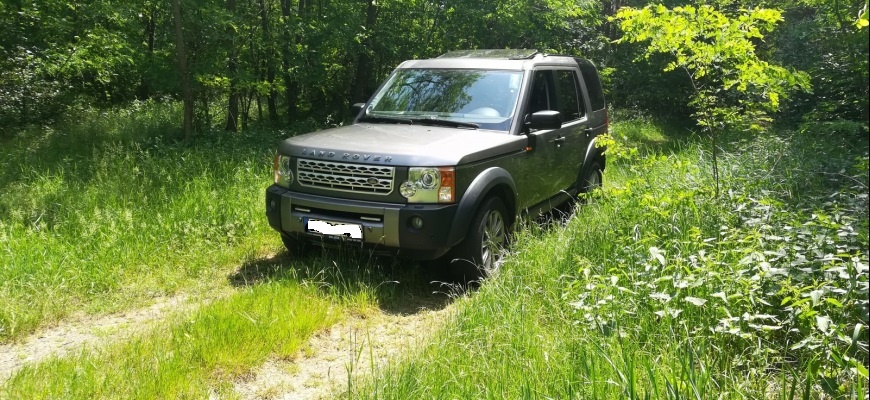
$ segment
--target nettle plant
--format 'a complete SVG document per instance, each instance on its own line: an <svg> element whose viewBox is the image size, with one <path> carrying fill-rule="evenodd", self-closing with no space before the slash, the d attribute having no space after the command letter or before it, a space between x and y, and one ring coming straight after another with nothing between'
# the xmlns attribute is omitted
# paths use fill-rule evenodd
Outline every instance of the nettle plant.
<svg viewBox="0 0 870 400"><path fill-rule="evenodd" d="M612 335L632 341L664 335L674 342L706 343L709 348L728 349L701 362L718 364L717 370L723 374L742 373L755 382L776 370L788 377L792 388L805 387L801 391L823 392L835 397L866 390L868 353L868 239L849 194L835 194L812 208L793 208L772 198L731 189L722 201L710 197L703 185L657 188L644 177L625 183L617 194L614 188L598 200L600 207L618 210L625 219L623 229L637 223L631 236L617 235L605 259L594 262L578 254L578 274L569 278L565 297L579 326L590 334ZM643 169L671 168L690 175L700 172L686 170L675 157L647 157L638 164Z"/></svg>
<svg viewBox="0 0 870 400"><path fill-rule="evenodd" d="M718 134L729 129L763 130L770 120L767 114L779 110L782 99L796 89L809 90L809 78L805 73L794 71L761 60L757 55L755 42L763 39L765 34L771 32L782 17L780 11L768 9L741 10L738 15L730 18L709 5L675 7L670 9L662 5L651 5L641 9L621 8L611 20L617 20L624 34L617 43L632 43L649 42L641 58L648 59L655 54L666 54L672 56L664 71L683 70L691 83L694 92L688 104L695 109L694 116L699 126L709 134L712 142L713 170L717 196L719 192L719 176L717 156Z"/></svg>

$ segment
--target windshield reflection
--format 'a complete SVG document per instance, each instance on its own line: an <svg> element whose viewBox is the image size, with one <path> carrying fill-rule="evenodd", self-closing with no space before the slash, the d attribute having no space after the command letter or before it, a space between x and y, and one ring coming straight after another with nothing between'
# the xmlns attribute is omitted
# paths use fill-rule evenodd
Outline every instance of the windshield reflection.
<svg viewBox="0 0 870 400"><path fill-rule="evenodd" d="M448 70L429 69L422 70L407 69L397 71L375 96L367 109L366 116L372 119L391 117L409 118L416 122L435 120L442 122L450 121L467 126L478 126L482 129L508 131L510 127L522 78L522 71L508 71Z"/></svg>

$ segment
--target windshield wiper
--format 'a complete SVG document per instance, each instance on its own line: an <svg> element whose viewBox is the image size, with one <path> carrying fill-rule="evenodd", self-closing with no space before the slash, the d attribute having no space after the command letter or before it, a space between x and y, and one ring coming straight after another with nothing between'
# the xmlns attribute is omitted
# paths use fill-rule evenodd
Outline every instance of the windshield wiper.
<svg viewBox="0 0 870 400"><path fill-rule="evenodd" d="M375 122L392 123L413 124L412 120L407 118L380 116L366 114L360 118L360 121Z"/></svg>
<svg viewBox="0 0 870 400"><path fill-rule="evenodd" d="M452 127L458 127L479 128L479 125L475 123L456 121L452 120L442 119L431 117L427 117L425 118L414 118L410 120L413 122L423 124L447 126Z"/></svg>

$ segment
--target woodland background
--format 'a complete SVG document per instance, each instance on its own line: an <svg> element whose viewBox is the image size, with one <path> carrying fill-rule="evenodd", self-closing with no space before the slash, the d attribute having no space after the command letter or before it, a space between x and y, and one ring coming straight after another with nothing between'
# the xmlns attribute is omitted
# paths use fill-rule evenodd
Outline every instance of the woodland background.
<svg viewBox="0 0 870 400"><path fill-rule="evenodd" d="M449 50L476 48L527 48L586 57L596 63L603 73L609 101L614 108L683 120L694 111L686 104L693 88L684 73L662 73L670 59L668 54L657 54L639 63L644 43L615 43L623 35L613 17L621 7L643 7L646 3L634 1L520 0L495 2L480 0L147 0L39 1L3 0L0 9L0 125L49 124L61 115L87 108L123 108L132 102L186 100L185 124L179 124L188 135L220 129L241 131L256 123L277 127L299 122L336 123L348 117L350 104L365 101L385 76L404 59L435 57ZM718 0L710 2L664 1L668 8L707 4L731 17L762 7L781 10L782 19L772 33L754 40L759 59L810 75L811 88L794 95L777 116L777 121L792 123L827 121L845 122L847 130L861 129L868 122L868 51L867 2L858 0Z"/></svg>

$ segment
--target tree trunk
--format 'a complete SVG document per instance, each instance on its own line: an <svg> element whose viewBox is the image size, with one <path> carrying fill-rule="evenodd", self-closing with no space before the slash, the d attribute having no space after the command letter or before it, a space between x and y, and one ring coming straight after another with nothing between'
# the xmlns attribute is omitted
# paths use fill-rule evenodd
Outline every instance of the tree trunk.
<svg viewBox="0 0 870 400"><path fill-rule="evenodd" d="M286 108L286 121L288 125L294 121L297 111L297 101L298 83L292 76L290 72L291 68L291 45L293 44L291 28L293 25L291 22L291 0L281 0L282 15L284 19L283 39L282 48L282 63L283 79L285 88Z"/></svg>
<svg viewBox="0 0 870 400"><path fill-rule="evenodd" d="M239 94L237 86L238 52L235 43L235 33L231 24L228 24L227 30L227 34L230 39L229 48L228 70L229 82L229 94L225 130L233 132L238 132L239 100ZM235 16L236 0L226 0L226 6L227 10L231 16Z"/></svg>
<svg viewBox="0 0 870 400"><path fill-rule="evenodd" d="M275 99L277 94L274 89L275 72L274 61L273 41L271 36L270 27L265 0L259 0L260 13L261 23L265 48L263 59L266 71L266 80L269 85L269 94L267 100L269 120L273 122L277 121L277 111Z"/></svg>
<svg viewBox="0 0 870 400"><path fill-rule="evenodd" d="M377 8L374 0L367 0L366 15L365 23L363 27L369 34L363 42L361 50L357 59L356 73L351 94L351 99L354 103L366 101L371 77L372 61L370 53L370 47L373 42L371 35L377 18Z"/></svg>
<svg viewBox="0 0 870 400"><path fill-rule="evenodd" d="M145 32L147 49L146 54L146 66L150 67L153 61L153 58L155 46L156 22L156 11L152 8L147 14L147 18L145 22ZM151 85L144 73L140 78L140 83L137 89L137 98L141 101L147 100L150 96L150 91Z"/></svg>
<svg viewBox="0 0 870 400"><path fill-rule="evenodd" d="M183 34L183 27L180 0L172 0L172 11L175 28L175 38L177 54L184 106L184 115L183 128L185 141L189 141L192 133L194 107L193 100L193 95L188 73L185 46Z"/></svg>

